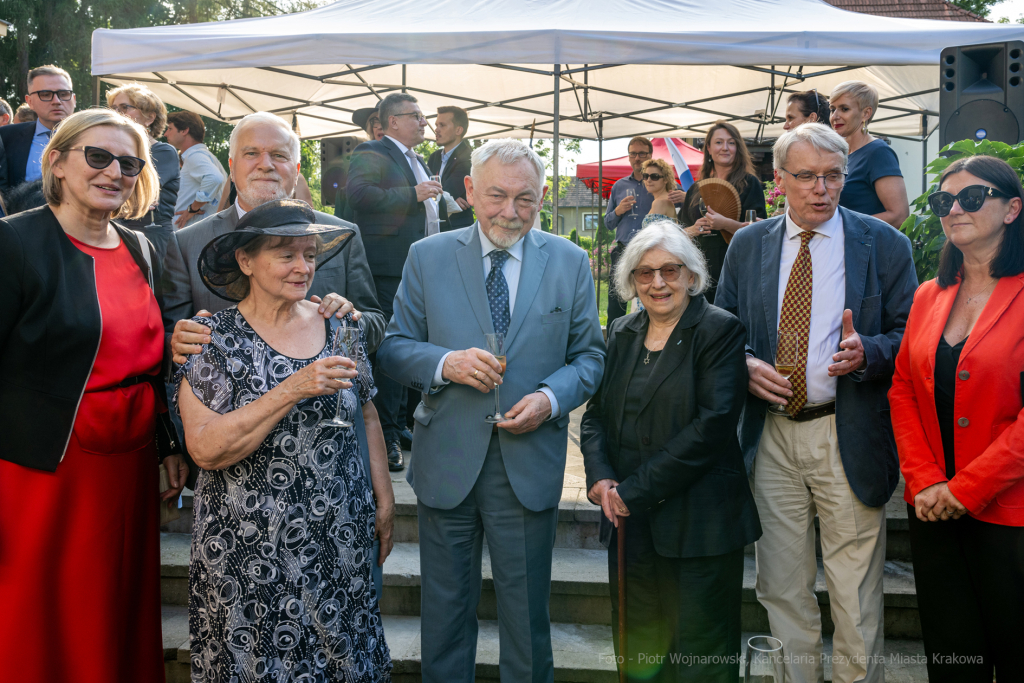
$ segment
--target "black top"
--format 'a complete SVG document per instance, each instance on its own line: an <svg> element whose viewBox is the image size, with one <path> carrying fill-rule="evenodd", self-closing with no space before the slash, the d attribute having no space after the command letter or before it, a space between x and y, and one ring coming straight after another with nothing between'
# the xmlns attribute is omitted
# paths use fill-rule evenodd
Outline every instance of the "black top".
<svg viewBox="0 0 1024 683"><path fill-rule="evenodd" d="M941 336L937 349L934 378L935 382L935 401L943 447L947 478L952 479L956 471L955 463L954 432L955 421L954 406L956 379L956 371L960 356L966 342L966 338L953 347Z"/></svg>
<svg viewBox="0 0 1024 683"><path fill-rule="evenodd" d="M73 429L79 401L89 379L103 328L96 285L93 259L72 244L48 205L0 220L0 402L0 431L3 435L0 459L37 469L55 471L65 451ZM135 235L119 225L112 223L146 280L150 273ZM167 438L173 431L166 411L158 417L164 424L156 433L160 457L169 454ZM150 245L157 302L162 306L161 265Z"/></svg>
<svg viewBox="0 0 1024 683"><path fill-rule="evenodd" d="M661 351L650 351L645 347L638 357L626 391L622 421L620 445L622 449L636 450L640 448L640 444L637 434L637 419L643 406L643 391L661 354Z"/></svg>
<svg viewBox="0 0 1024 683"><path fill-rule="evenodd" d="M751 543L762 534L738 442L737 427L748 383L744 351L745 329L734 316L707 303L703 296L693 296L661 352L646 365L644 341L649 323L647 310L620 317L609 326L607 359L602 384L589 403L581 424L581 449L584 459L588 490L597 480L612 479L620 482L617 491L631 512L644 513L658 554L664 557L700 557L724 554ZM602 517L600 536L603 544L611 539L611 525ZM634 451L625 446L627 429L640 444ZM625 403L639 389L640 403L630 410ZM649 373L646 382L638 373Z"/></svg>
<svg viewBox="0 0 1024 683"><path fill-rule="evenodd" d="M711 285L704 295L710 303L714 303L717 286L728 246L720 231L714 231L710 234L697 236L695 240L706 258ZM741 188L737 188L740 195L741 205L740 222L745 221L746 212L751 209L756 211L757 216L762 219L767 219L767 214L763 184L757 176L748 173ZM699 189L695 183L688 190L679 214L680 223L685 227L693 225L701 216L699 209Z"/></svg>

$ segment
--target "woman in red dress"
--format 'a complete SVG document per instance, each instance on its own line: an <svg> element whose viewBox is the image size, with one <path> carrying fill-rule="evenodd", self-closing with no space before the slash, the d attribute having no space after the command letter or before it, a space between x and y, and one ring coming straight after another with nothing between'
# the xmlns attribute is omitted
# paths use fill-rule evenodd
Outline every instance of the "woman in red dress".
<svg viewBox="0 0 1024 683"><path fill-rule="evenodd" d="M162 498L175 498L184 482L185 468L161 424L167 412L155 387L161 375L164 341L158 299L151 285L160 277L149 241L111 222L111 217L141 217L155 200L160 186L149 159L148 140L142 127L109 110L90 109L64 120L43 152L43 185L49 205L0 220L0 601L0 661L4 679L24 683L161 683L164 679L159 586L158 455L165 456L172 487Z"/></svg>

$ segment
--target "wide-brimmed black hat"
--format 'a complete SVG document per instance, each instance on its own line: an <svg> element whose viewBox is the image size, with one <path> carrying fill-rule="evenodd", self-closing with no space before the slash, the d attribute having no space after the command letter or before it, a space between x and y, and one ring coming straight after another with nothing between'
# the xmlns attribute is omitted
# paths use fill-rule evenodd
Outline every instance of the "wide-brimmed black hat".
<svg viewBox="0 0 1024 683"><path fill-rule="evenodd" d="M367 123L372 115L378 115L378 107L373 107L371 108L365 108L359 109L353 112L352 117L353 123L361 129L365 131Z"/></svg>
<svg viewBox="0 0 1024 683"><path fill-rule="evenodd" d="M214 238L203 249L198 260L198 270L203 283L217 296L235 302L241 301L247 291L248 280L239 267L234 252L257 237L264 235L291 237L318 236L317 269L340 253L355 233L353 224L341 221L342 225L322 224L317 223L315 214L306 202L292 199L281 199L264 204L247 213L238 223L233 231Z"/></svg>

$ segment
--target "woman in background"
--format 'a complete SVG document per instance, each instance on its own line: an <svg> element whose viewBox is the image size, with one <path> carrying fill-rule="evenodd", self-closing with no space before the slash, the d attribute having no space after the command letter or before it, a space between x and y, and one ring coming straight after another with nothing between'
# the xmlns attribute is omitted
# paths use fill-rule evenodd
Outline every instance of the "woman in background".
<svg viewBox="0 0 1024 683"><path fill-rule="evenodd" d="M830 119L833 129L845 139L849 146L848 171L839 202L842 207L878 218L898 229L909 215L909 204L905 185L896 154L887 143L867 133L867 127L878 106L878 94L874 87L858 81L847 81L836 86L829 99Z"/></svg>
<svg viewBox="0 0 1024 683"><path fill-rule="evenodd" d="M789 97L785 117L784 130L789 131L805 123L818 122L830 126L830 110L828 97L820 94L815 90L792 93Z"/></svg>
<svg viewBox="0 0 1024 683"><path fill-rule="evenodd" d="M674 204L669 198L669 193L677 188L673 172L668 163L660 159L649 159L643 164L641 177L646 190L651 194L653 198L651 211L644 218L641 225L641 229L653 222L660 219L665 219L676 222L676 208Z"/></svg>
<svg viewBox="0 0 1024 683"><path fill-rule="evenodd" d="M167 124L167 110L162 101L148 87L135 83L120 86L106 93L108 106L144 127L149 135L151 160L160 180L160 193L158 202L143 218L123 220L121 224L130 229L142 231L153 244L161 261L166 251L167 243L173 232L172 220L180 182L180 161L176 149L168 143L156 140L163 134Z"/></svg>
<svg viewBox="0 0 1024 683"><path fill-rule="evenodd" d="M763 184L755 174L749 152L742 137L734 126L721 120L712 126L706 136L703 149L704 157L699 178L718 178L728 181L738 191L741 202L741 218L746 216L747 210L754 210L760 219L767 218ZM704 296L713 303L728 244L722 235L723 231L731 234L748 224L721 215L709 208L705 215L701 216L699 188L695 183L687 192L680 214L680 224L687 226L686 233L694 238L705 257L710 278L710 284Z"/></svg>

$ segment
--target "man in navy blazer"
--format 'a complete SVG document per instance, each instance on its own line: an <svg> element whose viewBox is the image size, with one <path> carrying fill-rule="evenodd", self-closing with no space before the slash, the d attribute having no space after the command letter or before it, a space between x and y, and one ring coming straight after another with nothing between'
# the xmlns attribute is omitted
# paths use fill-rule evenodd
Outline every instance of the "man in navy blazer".
<svg viewBox="0 0 1024 683"><path fill-rule="evenodd" d="M439 231L438 197L442 190L440 184L429 180L429 172L423 160L411 149L423 141L426 121L414 97L403 93L393 93L382 100L378 109L385 135L380 141L372 140L361 144L354 150L350 163L346 192L353 219L360 229L379 304L387 321L392 316L394 299L410 247L416 241ZM373 402L379 414L388 452L389 467L392 471L404 469L400 438L403 427L400 418L401 407L405 404L406 388L378 371L373 355L371 359L378 393Z"/></svg>
<svg viewBox="0 0 1024 683"><path fill-rule="evenodd" d="M469 126L468 114L464 109L454 106L442 106L437 109L437 116L435 122L435 142L441 147L431 154L427 162L431 175L439 175L443 190L449 194L460 207L461 211L449 212L446 200L439 201L440 210L441 232L469 226L475 222L474 213L466 198L465 178L471 174L471 162L472 148L464 139Z"/></svg>
<svg viewBox="0 0 1024 683"><path fill-rule="evenodd" d="M899 480L899 468L887 399L897 355L917 283L908 237L878 219L837 207L849 156L846 141L825 125L803 124L779 138L774 147L775 180L787 197L787 215L750 225L735 234L726 257L715 304L737 315L747 328L749 390L739 428L741 449L753 478L754 494L764 533L756 543L758 599L767 610L773 635L784 641L788 682L811 683L823 680L821 618L814 590L816 575L814 517L819 517L822 554L835 630L832 678L838 682L884 680L882 576L885 552L885 507ZM774 369L781 331L792 334L798 352L795 371L787 380ZM781 414L769 411L770 404L784 407Z"/></svg>
<svg viewBox="0 0 1024 683"><path fill-rule="evenodd" d="M76 101L70 76L65 70L51 64L31 69L28 74L28 93L24 99L38 116L37 121L0 127L0 170L0 190L5 191L25 183L41 179L41 163L42 151L48 142L53 129L62 120L74 112Z"/></svg>

